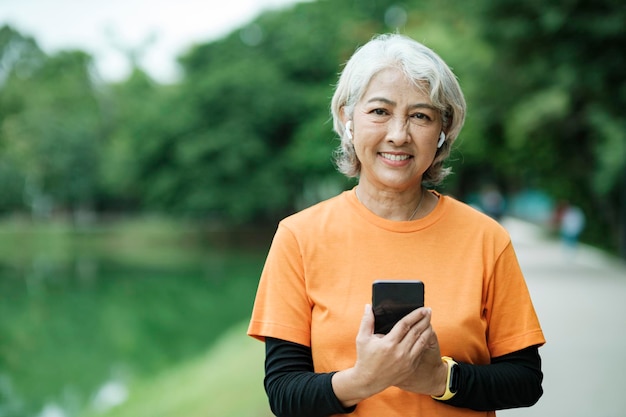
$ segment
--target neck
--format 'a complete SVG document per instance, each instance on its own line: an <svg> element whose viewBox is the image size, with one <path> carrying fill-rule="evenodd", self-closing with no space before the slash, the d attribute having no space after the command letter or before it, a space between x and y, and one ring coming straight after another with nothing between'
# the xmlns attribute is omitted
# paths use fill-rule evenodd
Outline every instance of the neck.
<svg viewBox="0 0 626 417"><path fill-rule="evenodd" d="M373 195L358 185L355 191L357 199L369 210L378 216L389 220L398 221L410 221L421 216L418 215L422 210L423 204L427 194L421 184L417 192L413 191L400 193L380 193Z"/></svg>

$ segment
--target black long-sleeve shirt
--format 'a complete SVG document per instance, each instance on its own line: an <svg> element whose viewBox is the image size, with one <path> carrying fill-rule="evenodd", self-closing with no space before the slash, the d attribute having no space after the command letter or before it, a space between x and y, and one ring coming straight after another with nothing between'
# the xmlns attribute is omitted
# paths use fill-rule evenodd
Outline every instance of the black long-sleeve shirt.
<svg viewBox="0 0 626 417"><path fill-rule="evenodd" d="M331 378L334 373L315 373L310 347L278 339L267 337L266 342L265 387L273 413L279 417L324 417L334 414L347 414L355 410L356 406L345 408L336 397L332 387ZM538 352L538 347L534 346L492 359L490 365L475 365L459 362L459 389L455 396L445 402L450 405L478 410L494 410L530 406L536 403L543 393L542 386L543 374L541 370L541 359Z"/></svg>

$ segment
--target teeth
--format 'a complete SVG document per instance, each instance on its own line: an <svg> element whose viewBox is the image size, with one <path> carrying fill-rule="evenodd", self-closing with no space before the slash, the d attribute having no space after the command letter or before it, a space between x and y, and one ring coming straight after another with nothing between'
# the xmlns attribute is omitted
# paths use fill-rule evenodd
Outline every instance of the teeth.
<svg viewBox="0 0 626 417"><path fill-rule="evenodd" d="M410 155L405 155L407 154L400 155L385 153L381 153L382 156L386 159L388 159L394 161L401 161L406 160L410 158Z"/></svg>

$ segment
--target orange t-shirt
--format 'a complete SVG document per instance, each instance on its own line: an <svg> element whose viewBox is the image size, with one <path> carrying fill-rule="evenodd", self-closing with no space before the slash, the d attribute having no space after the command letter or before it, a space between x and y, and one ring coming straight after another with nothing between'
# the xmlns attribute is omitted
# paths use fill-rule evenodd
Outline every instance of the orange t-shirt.
<svg viewBox="0 0 626 417"><path fill-rule="evenodd" d="M435 193L439 198L437 206L428 216L414 221L396 222L378 217L359 202L353 189L286 218L279 224L262 273L249 327L248 334L261 340L266 336L285 340L311 347L315 372L332 372L352 367L356 359L356 339L365 303L371 303L371 284L378 279L418 279L425 283L425 305L432 308L432 325L438 336L442 354L466 363L489 364L490 359L531 346L546 343L508 234L502 226L487 216L453 198ZM434 400L429 396L414 394L392 387L358 404L353 416L389 417L426 416L494 416L495 412L479 412L450 406Z"/></svg>

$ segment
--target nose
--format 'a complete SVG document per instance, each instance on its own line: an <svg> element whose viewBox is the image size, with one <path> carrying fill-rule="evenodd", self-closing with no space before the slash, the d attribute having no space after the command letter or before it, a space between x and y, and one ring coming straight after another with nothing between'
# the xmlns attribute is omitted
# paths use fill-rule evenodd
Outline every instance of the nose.
<svg viewBox="0 0 626 417"><path fill-rule="evenodd" d="M388 126L387 137L387 141L394 143L397 147L408 142L411 140L409 129L409 122L408 118L395 117L390 120Z"/></svg>

